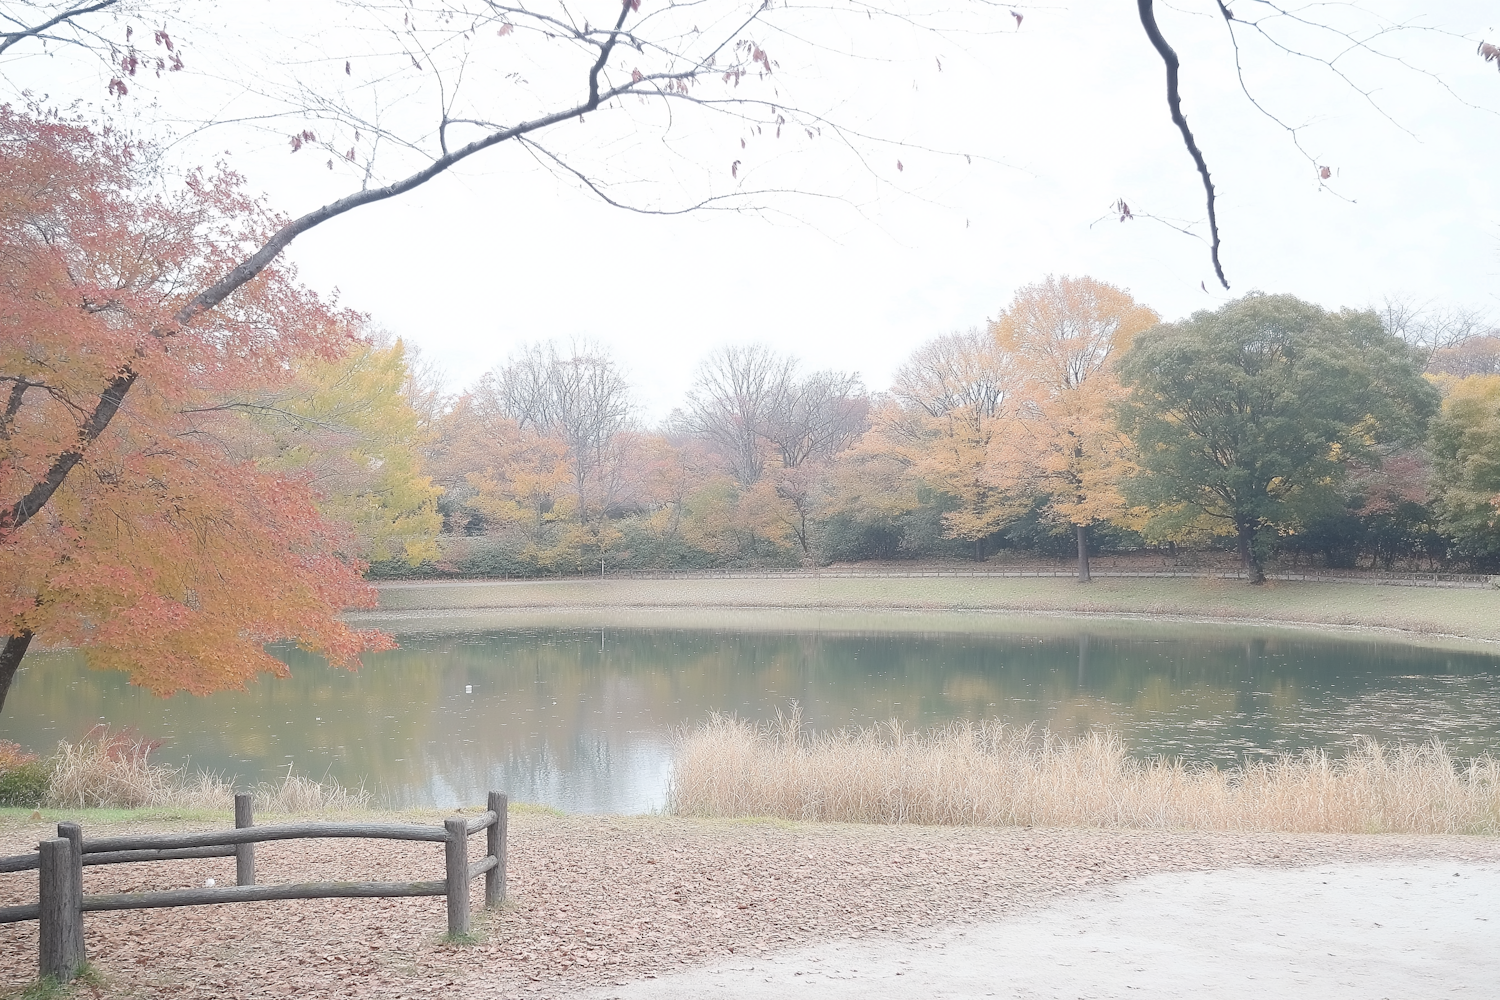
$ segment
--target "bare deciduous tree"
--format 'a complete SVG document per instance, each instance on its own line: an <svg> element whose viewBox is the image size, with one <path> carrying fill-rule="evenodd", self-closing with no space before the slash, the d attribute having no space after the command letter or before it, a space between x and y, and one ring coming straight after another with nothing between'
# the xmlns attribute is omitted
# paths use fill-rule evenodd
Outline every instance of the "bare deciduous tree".
<svg viewBox="0 0 1500 1000"><path fill-rule="evenodd" d="M958 411L968 411L977 419L993 418L1000 413L1016 384L1012 361L999 347L990 333L979 328L965 332L940 336L922 345L894 375L892 394L904 405L915 407L933 417L943 417Z"/></svg>
<svg viewBox="0 0 1500 1000"><path fill-rule="evenodd" d="M605 486L615 478L609 474L617 436L629 427L631 415L630 387L615 361L597 344L576 341L563 351L554 343L536 344L523 348L504 365L481 378L473 393L483 406L512 419L521 428L559 437L566 444L581 520L609 505L611 499Z"/></svg>
<svg viewBox="0 0 1500 1000"><path fill-rule="evenodd" d="M868 428L869 401L858 375L833 371L820 371L801 379L788 378L768 414L761 433L776 451L782 468L796 468L809 461L832 458L855 443Z"/></svg>
<svg viewBox="0 0 1500 1000"><path fill-rule="evenodd" d="M795 360L779 355L761 344L746 347L730 346L713 352L700 365L693 385L687 396L687 428L709 439L721 452L737 482L748 486L758 481L766 469L767 453L764 431L776 406L785 398L795 370Z"/></svg>
<svg viewBox="0 0 1500 1000"><path fill-rule="evenodd" d="M1388 332L1399 337L1415 350L1426 365L1430 366L1441 352L1450 352L1463 347L1476 338L1495 334L1495 327L1481 311L1459 307L1439 308L1417 303L1408 298L1387 297L1379 310L1382 322Z"/></svg>

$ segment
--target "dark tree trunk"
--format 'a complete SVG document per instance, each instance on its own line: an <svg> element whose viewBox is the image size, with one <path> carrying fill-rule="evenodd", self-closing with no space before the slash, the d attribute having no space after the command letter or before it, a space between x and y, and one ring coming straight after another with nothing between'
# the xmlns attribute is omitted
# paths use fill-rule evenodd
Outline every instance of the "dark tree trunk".
<svg viewBox="0 0 1500 1000"><path fill-rule="evenodd" d="M33 637L33 632L24 629L21 634L9 636L4 646L0 651L0 712L2 712L8 691L12 681Z"/></svg>
<svg viewBox="0 0 1500 1000"><path fill-rule="evenodd" d="M1083 525L1075 525L1078 559L1078 568L1077 579L1079 583L1088 583L1091 579L1090 574L1087 535L1087 528Z"/></svg>
<svg viewBox="0 0 1500 1000"><path fill-rule="evenodd" d="M1240 560L1248 582L1254 585L1264 584L1265 579L1263 570L1253 546L1255 528L1253 524L1241 523L1238 527L1238 545Z"/></svg>

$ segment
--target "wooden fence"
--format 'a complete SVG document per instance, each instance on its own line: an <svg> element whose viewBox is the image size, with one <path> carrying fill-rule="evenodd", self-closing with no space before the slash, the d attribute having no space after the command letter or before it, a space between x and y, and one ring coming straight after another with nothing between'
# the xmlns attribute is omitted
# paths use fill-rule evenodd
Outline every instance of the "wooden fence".
<svg viewBox="0 0 1500 1000"><path fill-rule="evenodd" d="M489 792L486 812L478 817L450 817L441 828L409 824L313 823L254 826L250 795L235 795L235 829L187 834L157 834L84 840L79 823L58 823L58 838L43 841L35 853L0 858L0 873L39 870L39 902L0 908L0 923L39 920L39 974L62 982L71 979L86 961L83 920L84 912L294 899L446 896L448 933L461 936L470 930L470 882L481 875L485 877L485 908L497 907L506 897L507 795ZM402 882L318 882L272 885L256 884L254 843L314 838L362 838L443 843L446 875L442 880ZM144 892L83 895L83 866L231 856L236 857L236 885ZM487 856L471 865L468 859L468 837L487 830Z"/></svg>
<svg viewBox="0 0 1500 1000"><path fill-rule="evenodd" d="M1011 579L1030 578L1077 578L1076 566L1020 567L1008 569L951 568L937 569L787 569L621 570L610 578L642 580L828 579L864 579L981 578ZM1500 575L1439 572L1397 572L1308 569L1285 570L1273 569L1264 573L1266 580L1329 582L1375 585L1473 589L1500 588ZM1090 575L1096 578L1165 578L1243 580L1247 577L1243 569L1192 568L1116 569L1094 563ZM558 578L535 578L544 581Z"/></svg>

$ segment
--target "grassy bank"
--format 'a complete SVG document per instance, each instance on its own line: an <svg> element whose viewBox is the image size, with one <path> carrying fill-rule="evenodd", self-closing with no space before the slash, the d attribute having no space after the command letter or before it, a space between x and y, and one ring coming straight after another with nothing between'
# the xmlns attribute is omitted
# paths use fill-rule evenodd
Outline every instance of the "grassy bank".
<svg viewBox="0 0 1500 1000"><path fill-rule="evenodd" d="M1322 582L1278 582L1255 587L1236 581L1205 579L1101 578L1086 586L1060 578L822 578L812 576L759 579L602 580L412 583L380 585L380 616L426 612L515 612L572 611L594 614L635 609L837 611L893 611L981 613L1072 614L1400 630L1422 636L1449 636L1491 642L1500 641L1500 590L1447 589Z"/></svg>
<svg viewBox="0 0 1500 1000"><path fill-rule="evenodd" d="M1500 760L1454 761L1440 744L1388 749L1369 742L1336 761L1318 751L1230 768L1188 767L1177 761L1132 759L1117 735L1101 732L1065 740L995 723L959 724L926 733L909 733L893 727L808 734L795 717L761 726L719 717L680 739L675 757L669 808L678 815L709 817L769 816L802 821L937 825L1118 828L1309 833L1500 834Z"/></svg>
<svg viewBox="0 0 1500 1000"><path fill-rule="evenodd" d="M16 745L0 740L0 807L31 809L158 811L177 816L217 811L232 803L237 790L252 793L258 810L281 814L368 810L372 796L363 788L348 789L333 782L321 782L287 772L282 778L245 788L217 774L156 763L149 758L159 744L129 730L113 730L99 725L77 743L61 742L49 758L22 752Z"/></svg>

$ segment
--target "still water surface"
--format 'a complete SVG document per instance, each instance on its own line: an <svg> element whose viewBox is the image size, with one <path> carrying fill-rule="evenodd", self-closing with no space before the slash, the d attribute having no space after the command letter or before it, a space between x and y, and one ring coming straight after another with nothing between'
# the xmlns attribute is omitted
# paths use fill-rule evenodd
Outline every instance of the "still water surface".
<svg viewBox="0 0 1500 1000"><path fill-rule="evenodd" d="M572 811L634 812L660 807L669 776L672 733L721 711L764 720L796 703L812 728L864 725L895 719L920 728L987 716L1075 735L1096 726L1117 729L1134 752L1230 764L1247 756L1320 747L1337 753L1361 736L1412 743L1440 737L1458 754L1500 753L1500 653L1474 648L1435 649L1384 639L1283 630L955 616L786 617L769 624L752 614L714 620L644 615L599 627L583 619L403 618L375 623L398 634L400 650L368 657L357 674L333 669L294 648L279 651L294 676L208 697L159 699L126 685L121 674L88 671L76 653L47 653L30 658L11 691L0 734L40 750L102 721L166 740L158 757L258 781L286 770L370 787L384 803L453 805L481 800L486 787Z"/></svg>

